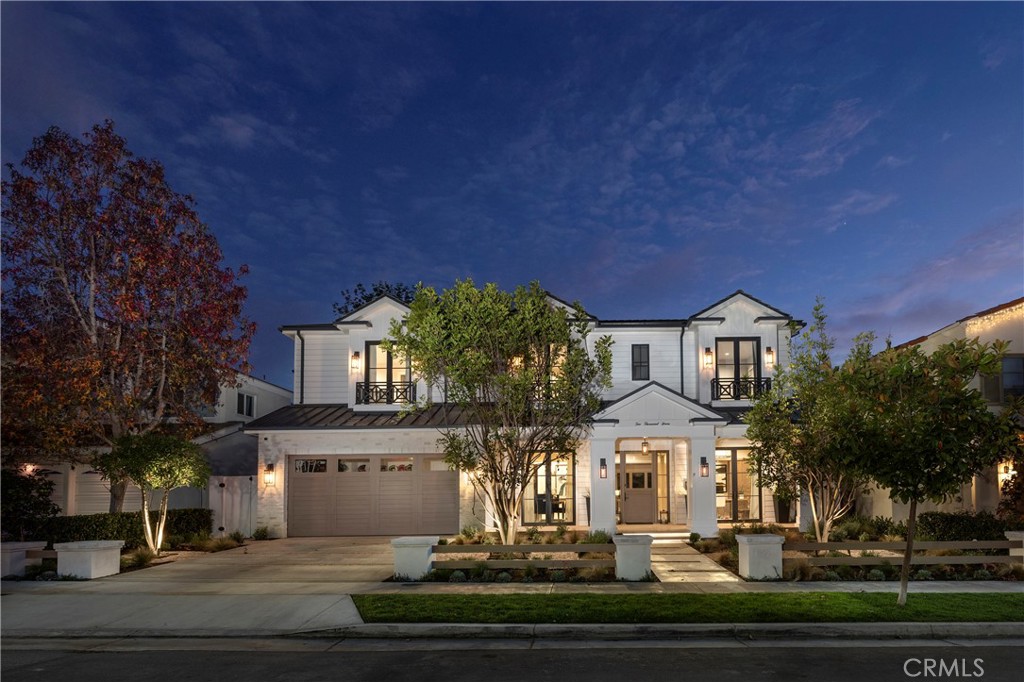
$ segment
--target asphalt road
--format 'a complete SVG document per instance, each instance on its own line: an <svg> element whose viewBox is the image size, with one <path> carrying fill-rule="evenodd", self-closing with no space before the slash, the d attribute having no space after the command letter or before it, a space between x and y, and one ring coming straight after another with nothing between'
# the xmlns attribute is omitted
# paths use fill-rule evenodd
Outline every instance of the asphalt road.
<svg viewBox="0 0 1024 682"><path fill-rule="evenodd" d="M67 641L14 642L5 639L0 667L4 682L49 680L83 682L108 682L150 680L192 680L218 682L284 681L463 682L579 681L584 682L626 682L708 680L718 682L762 680L852 682L901 680L974 679L1014 682L1024 681L1024 645L1021 641L937 643L933 641L909 642L807 642L796 645L770 642L704 641L585 642L545 641L368 641L236 640L191 642L179 640L119 640L96 644L83 640Z"/></svg>

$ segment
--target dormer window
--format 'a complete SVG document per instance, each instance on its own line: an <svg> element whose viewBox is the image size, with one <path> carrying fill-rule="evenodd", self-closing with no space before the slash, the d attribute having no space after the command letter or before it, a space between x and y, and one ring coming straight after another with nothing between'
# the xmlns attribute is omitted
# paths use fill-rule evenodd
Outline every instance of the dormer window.
<svg viewBox="0 0 1024 682"><path fill-rule="evenodd" d="M384 350L378 342L368 342L366 345L364 377L357 385L356 403L361 404L385 404L410 403L416 401L415 384L412 379L411 366L406 356L400 356Z"/></svg>
<svg viewBox="0 0 1024 682"><path fill-rule="evenodd" d="M254 417L255 409L254 410L255 399L254 395L238 392L237 395L237 402L236 411L238 415L249 417Z"/></svg>
<svg viewBox="0 0 1024 682"><path fill-rule="evenodd" d="M760 361L760 338L720 338L716 340L715 357L715 376L712 380L712 399L725 401L734 400L752 400L770 388L770 379L762 379Z"/></svg>

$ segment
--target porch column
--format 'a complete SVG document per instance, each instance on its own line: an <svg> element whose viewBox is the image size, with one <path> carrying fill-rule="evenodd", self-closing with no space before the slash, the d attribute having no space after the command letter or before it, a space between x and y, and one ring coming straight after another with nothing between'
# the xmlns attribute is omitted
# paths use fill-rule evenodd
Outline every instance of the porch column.
<svg viewBox="0 0 1024 682"><path fill-rule="evenodd" d="M601 438L595 433L591 443L590 481L591 497L591 518L589 519L591 531L602 530L613 535L616 531L616 512L615 489L616 474L615 467L615 438ZM601 478L601 466L603 462L606 469L606 477Z"/></svg>
<svg viewBox="0 0 1024 682"><path fill-rule="evenodd" d="M690 506L690 530L699 534L703 537L714 537L718 535L718 523L716 503L715 472L715 438L713 434L709 436L695 436L691 438L689 490ZM701 457L706 459L708 470L708 476L701 476Z"/></svg>

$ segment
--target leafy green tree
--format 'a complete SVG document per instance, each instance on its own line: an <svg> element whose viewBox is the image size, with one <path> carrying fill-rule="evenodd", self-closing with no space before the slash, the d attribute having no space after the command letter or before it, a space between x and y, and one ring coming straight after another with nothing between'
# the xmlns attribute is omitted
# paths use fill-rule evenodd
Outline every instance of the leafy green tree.
<svg viewBox="0 0 1024 682"><path fill-rule="evenodd" d="M373 283L368 290L363 283L359 283L352 289L346 289L341 292L342 302L333 304L335 314L341 318L362 306L385 295L390 296L405 304L410 304L415 297L417 290L422 284L413 285L397 282L393 283L383 280Z"/></svg>
<svg viewBox="0 0 1024 682"><path fill-rule="evenodd" d="M790 367L778 367L771 390L757 398L747 416L749 439L754 443L749 457L751 468L761 483L774 488L776 497L786 500L797 499L802 491L808 496L816 538L820 542L827 542L833 524L851 509L867 483L866 477L857 471L852 461L857 452L850 448L848 424L856 418L856 405L842 385L842 377L832 365L831 356L836 341L827 333L824 305L819 298L813 312L813 322L791 347ZM853 353L864 353L869 337L857 340Z"/></svg>
<svg viewBox="0 0 1024 682"><path fill-rule="evenodd" d="M189 441L176 436L148 433L150 434L122 436L110 451L97 457L95 466L109 481L131 481L141 490L145 539L150 550L159 555L165 531L170 490L190 486L205 486L210 476L210 468L199 446ZM154 529L150 516L150 493L155 490L162 490L157 523Z"/></svg>
<svg viewBox="0 0 1024 682"><path fill-rule="evenodd" d="M5 467L0 472L0 485L2 492L0 499L0 520L3 538L21 541L32 539L41 539L39 532L46 520L60 514L60 508L50 499L56 484L40 472L26 473Z"/></svg>
<svg viewBox="0 0 1024 682"><path fill-rule="evenodd" d="M928 356L918 346L890 347L875 356L860 355L843 367L844 383L859 395L864 410L854 428L858 439L856 459L863 473L888 490L892 499L909 504L906 551L903 558L898 605L906 604L907 586L916 528L917 505L927 500L941 501L956 495L976 474L1008 457L1019 458L1022 407L1019 401L1000 413L991 412L981 393L969 386L975 375L997 373L1008 343L1000 341L985 345L974 339L954 341L940 346Z"/></svg>
<svg viewBox="0 0 1024 682"><path fill-rule="evenodd" d="M444 392L445 425L459 427L441 429L439 443L451 468L468 473L477 496L495 516L502 543L514 543L524 496L540 465L539 454L575 452L600 402L601 391L610 385L612 339L606 336L595 340L592 348L588 348L588 316L578 303L568 308L554 303L536 281L509 294L490 283L478 289L471 280L464 280L439 294L431 287L419 288L405 320L394 320L387 343L390 350L409 355L415 372L433 389Z"/></svg>

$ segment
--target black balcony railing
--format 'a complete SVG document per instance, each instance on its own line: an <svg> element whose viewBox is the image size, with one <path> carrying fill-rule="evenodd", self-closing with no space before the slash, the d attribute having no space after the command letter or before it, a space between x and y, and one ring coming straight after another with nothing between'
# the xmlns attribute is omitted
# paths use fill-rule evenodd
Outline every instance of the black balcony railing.
<svg viewBox="0 0 1024 682"><path fill-rule="evenodd" d="M771 390L771 378L756 378L722 379L714 378L711 383L713 400L752 400L763 393Z"/></svg>
<svg viewBox="0 0 1024 682"><path fill-rule="evenodd" d="M412 403L416 401L416 382L364 382L357 383L356 404L379 404Z"/></svg>

